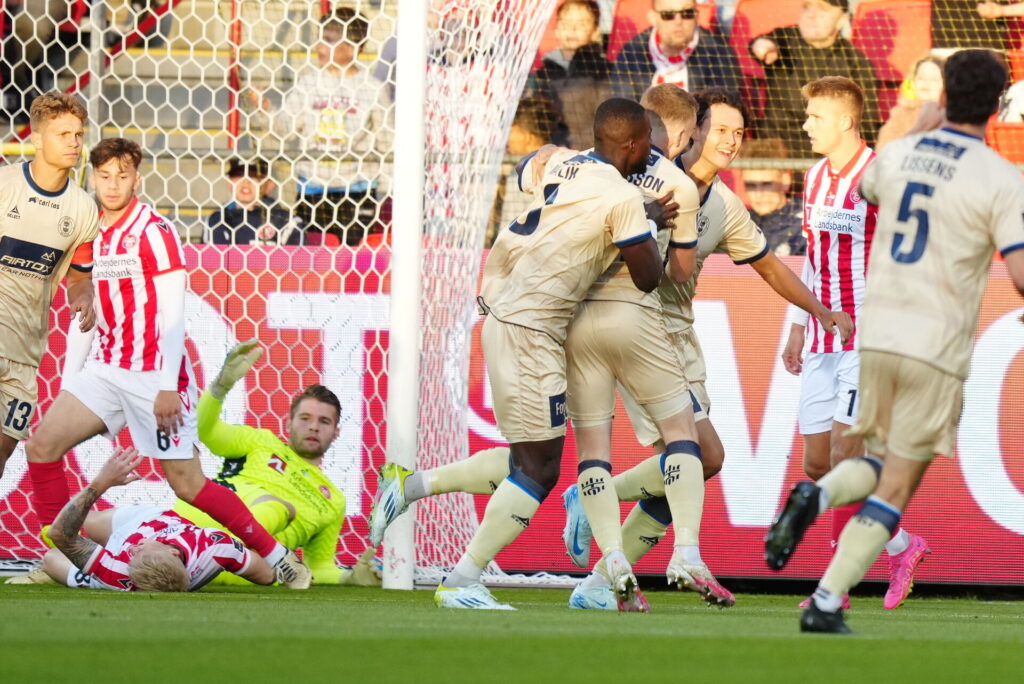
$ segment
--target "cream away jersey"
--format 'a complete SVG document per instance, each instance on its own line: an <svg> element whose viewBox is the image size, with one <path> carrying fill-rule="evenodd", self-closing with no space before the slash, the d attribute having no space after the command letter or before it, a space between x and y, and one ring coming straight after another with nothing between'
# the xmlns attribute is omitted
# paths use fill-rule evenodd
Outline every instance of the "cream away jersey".
<svg viewBox="0 0 1024 684"><path fill-rule="evenodd" d="M886 146L862 177L861 194L879 206L876 234L869 262L869 276L860 323L860 349L885 351L917 359L962 379L967 377L980 304L994 250L1005 254L1024 247L1024 183L1020 171L975 137L947 128L904 137Z"/></svg>
<svg viewBox="0 0 1024 684"><path fill-rule="evenodd" d="M651 239L640 190L621 176L613 165L595 153L575 155L560 163L548 163L541 181L533 191L535 197L529 208L498 235L485 267L480 299L483 308L499 320L543 332L562 344L574 309L596 279L618 255L618 248Z"/></svg>
<svg viewBox="0 0 1024 684"><path fill-rule="evenodd" d="M92 198L69 178L64 189L50 193L35 184L27 162L0 167L0 357L31 366L38 366L46 345L50 304L79 247L92 241L97 236L98 218L96 205ZM81 270L91 270L91 260L75 265Z"/></svg>
<svg viewBox="0 0 1024 684"><path fill-rule="evenodd" d="M661 255L664 259L673 234L682 239L671 244L681 248L694 248L697 244L696 219L700 201L696 185L683 170L662 154L659 150L653 146L645 173L632 175L627 179L641 189L646 199L659 199L672 191L674 201L679 204L679 212L674 222L676 230L663 230L658 232L658 244ZM635 287L625 261L618 257L605 272L600 275L586 296L586 300L605 300L624 301L661 310L661 299L656 292L645 293Z"/></svg>
<svg viewBox="0 0 1024 684"><path fill-rule="evenodd" d="M762 232L752 220L744 204L726 184L716 177L697 211L698 247L696 269L692 278L685 283L677 283L664 275L657 291L661 298L667 328L670 333L687 330L693 323L692 301L696 290L698 277L705 259L713 252L724 252L737 264L746 264L754 262L768 254L769 250L767 242Z"/></svg>

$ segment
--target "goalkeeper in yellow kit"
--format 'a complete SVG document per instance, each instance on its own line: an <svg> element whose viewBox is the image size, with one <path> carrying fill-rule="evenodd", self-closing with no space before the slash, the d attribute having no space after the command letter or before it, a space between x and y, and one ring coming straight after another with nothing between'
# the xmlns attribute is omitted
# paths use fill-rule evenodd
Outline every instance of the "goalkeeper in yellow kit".
<svg viewBox="0 0 1024 684"><path fill-rule="evenodd" d="M303 548L303 562L312 570L314 584L357 584L367 586L380 586L380 573L372 561L373 549L367 549L353 568L340 567L335 564L336 547L345 517L345 498L320 468L323 456L339 433L340 402L334 393L322 385L311 385L292 400L289 414L287 443L268 430L225 423L219 418L223 400L232 386L248 372L262 353L256 339L238 344L230 351L220 372L199 400L197 411L198 436L212 453L225 459L223 467L215 482L234 490L257 519L276 540L291 548ZM205 513L182 501L172 510L199 526L217 526ZM236 583L235 578L222 575L227 582Z"/></svg>

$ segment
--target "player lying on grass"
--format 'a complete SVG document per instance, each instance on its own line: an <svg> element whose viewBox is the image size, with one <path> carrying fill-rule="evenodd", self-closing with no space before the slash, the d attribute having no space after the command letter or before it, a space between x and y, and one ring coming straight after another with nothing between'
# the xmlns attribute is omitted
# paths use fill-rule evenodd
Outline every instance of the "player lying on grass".
<svg viewBox="0 0 1024 684"><path fill-rule="evenodd" d="M319 584L356 584L366 586L380 586L380 573L372 564L373 549L366 549L354 568L337 567L335 560L338 539L345 520L345 498L320 468L324 455L338 435L341 406L336 395L323 385L311 385L292 399L289 415L287 443L269 430L225 423L219 417L226 394L251 369L262 353L257 339L237 344L229 353L219 373L201 397L197 410L198 437L212 452L226 460L216 482L236 492L257 520L275 539L289 548L302 548L304 562L313 573L313 582ZM173 511L201 525L217 525L210 517L185 502L178 502Z"/></svg>
<svg viewBox="0 0 1024 684"><path fill-rule="evenodd" d="M844 460L815 483L797 482L765 540L766 561L774 571L783 568L813 520L827 509L864 502L840 536L837 550L799 622L802 632L850 633L843 618L842 597L860 581L897 529L908 504L936 454L953 455L980 308L995 250L1000 251L1015 288L1024 295L1024 184L1019 170L985 144L986 125L997 109L1008 75L1003 56L988 50L964 50L952 55L943 68L945 89L940 100L946 115L940 129L906 136L888 145L864 174L859 187L863 197L880 206L861 320L861 410L848 434L864 439L869 456Z"/></svg>
<svg viewBox="0 0 1024 684"><path fill-rule="evenodd" d="M31 500L45 541L47 527L70 498L63 461L66 452L100 433L112 437L127 426L134 444L145 456L159 459L164 475L177 496L205 511L273 565L279 579L295 589L307 589L312 575L293 552L273 539L254 519L237 495L207 479L200 467L195 418L197 384L185 348L185 297L187 276L180 238L174 226L136 196L142 180L139 170L143 155L137 143L120 137L101 140L90 153L91 177L101 209L99 234L93 244L96 328L86 334L71 326L59 394L25 446L32 487Z"/></svg>
<svg viewBox="0 0 1024 684"><path fill-rule="evenodd" d="M219 529L199 527L174 513L150 506L129 506L90 513L91 508L110 487L128 484L140 478L135 471L143 459L134 448L118 448L90 484L64 507L52 524L50 536L56 547L44 555L43 570L55 581L68 586L106 589L118 591L193 591L203 586L225 569L255 583L266 585L274 582L274 571L265 560ZM78 532L84 525L86 537Z"/></svg>

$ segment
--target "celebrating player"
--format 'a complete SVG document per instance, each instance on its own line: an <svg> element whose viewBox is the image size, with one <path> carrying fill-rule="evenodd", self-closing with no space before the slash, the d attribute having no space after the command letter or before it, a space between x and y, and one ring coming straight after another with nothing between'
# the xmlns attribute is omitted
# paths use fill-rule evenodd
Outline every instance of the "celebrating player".
<svg viewBox="0 0 1024 684"><path fill-rule="evenodd" d="M90 513L91 506L112 486L125 485L140 478L135 470L143 459L134 448L117 448L89 485L65 506L51 525L50 536L56 546L44 555L43 569L55 582L74 587L84 587L124 591L194 591L206 584L224 569L258 584L271 584L274 580L274 572L265 560L252 553L219 529L198 527L175 513L152 506L129 506ZM84 526L86 534L83 538L78 532Z"/></svg>
<svg viewBox="0 0 1024 684"><path fill-rule="evenodd" d="M725 450L711 420L703 354L693 327L694 318L692 306L698 275L708 254L725 251L736 264L750 264L778 294L812 314L827 331L836 327L843 340L851 334L851 320L846 313L829 311L785 264L769 250L763 235L750 218L741 200L717 176L738 154L749 118L745 105L736 93L716 87L697 93L698 111L694 142L680 161L696 184L703 200L697 216L698 238L696 274L688 281L680 285L665 277L659 289L670 339L682 357L694 407L704 478L711 478L721 470ZM622 530L624 550L629 561L635 564L664 534L673 520L673 511L664 497L666 476L661 466L665 445L651 420L625 392L621 394L640 443L653 446L655 455L612 479L619 499L639 501L624 521ZM569 606L582 609L606 609L610 607L609 582L604 562L599 562L590 576L574 589ZM589 546L589 525L581 506L572 505L574 496L567 495L567 529L577 534L565 537L568 548L572 539L582 549ZM697 588L708 602L728 606L731 595L724 587L708 585ZM687 544L688 565L706 568L695 544ZM689 513L699 522L698 511Z"/></svg>
<svg viewBox="0 0 1024 684"><path fill-rule="evenodd" d="M235 493L208 480L201 470L196 443L196 384L185 351L184 297L186 288L183 253L176 229L135 195L140 184L141 148L127 139L103 139L91 152L92 179L102 211L101 231L94 244L99 340L92 358L82 368L94 335L70 331L60 394L25 447L33 484L32 505L44 530L70 498L62 461L65 452L101 432L113 438L127 424L134 444L145 455L160 459L165 476L177 496L203 510L264 557L274 567L280 581L294 588L308 588L311 574L294 553L274 540L256 521Z"/></svg>
<svg viewBox="0 0 1024 684"><path fill-rule="evenodd" d="M93 326L95 319L89 275L92 267L92 242L98 231L96 204L69 176L81 158L86 109L75 95L54 92L36 97L31 106L31 140L37 153L31 162L0 167L0 476L18 441L28 438L28 428L37 404L37 369L46 346L49 307L61 280L67 274L67 298L72 311L79 315L78 324L83 332ZM38 474L30 468L30 476Z"/></svg>
<svg viewBox="0 0 1024 684"><path fill-rule="evenodd" d="M953 452L981 299L994 250L999 250L1016 287L1024 295L1024 185L1019 170L984 145L986 123L996 111L1008 76L1003 59L988 50L965 50L951 55L944 68L945 91L939 103L945 107L945 123L940 130L910 135L889 144L863 175L859 190L866 199L880 206L861 320L860 412L849 433L865 440L870 456L844 460L818 481L797 483L765 541L766 557L771 568L783 568L806 529L821 511L867 499L840 537L837 550L800 621L801 631L849 633L842 615L842 597L858 583L899 526L901 516L934 456Z"/></svg>
<svg viewBox="0 0 1024 684"><path fill-rule="evenodd" d="M563 345L574 310L592 284L620 253L637 288L646 291L654 290L664 268L648 221L640 191L624 178L647 168L651 128L643 108L635 102L614 98L601 103L595 114L595 150L548 167L538 187L532 207L501 233L487 261L479 302L487 317L483 325L482 339L499 428L510 443L510 472L493 493L480 526L463 556L435 592L435 602L441 607L509 610L511 606L499 603L479 581L484 567L527 526L540 504L557 482L566 424L566 369ZM379 491L374 511L393 519L402 478L395 478L388 489ZM624 582L617 588L625 600L636 586Z"/></svg>
<svg viewBox="0 0 1024 684"><path fill-rule="evenodd" d="M876 224L877 207L867 202L857 190L861 178L876 155L859 136L864 97L861 88L847 77L831 76L807 83L801 92L807 101L807 118L803 128L808 133L813 151L825 157L807 171L804 187L804 230L808 244L802 279L825 305L849 313L855 324L854 336L844 342L812 320L807 335L808 315L802 310L791 307L791 332L782 356L787 371L801 375L799 424L804 446L804 472L816 481L841 461L864 453L862 440L846 433L857 416L858 400L859 352L855 350L857 317L863 301L867 263ZM893 609L901 605L912 588L913 572L929 550L925 540L900 528L888 543L890 585L884 600L885 609ZM833 508L831 531L833 548L856 506ZM848 607L848 597L844 597L844 607ZM800 606L809 605L809 597Z"/></svg>
<svg viewBox="0 0 1024 684"><path fill-rule="evenodd" d="M370 566L371 548L354 568L340 568L335 563L337 543L345 518L345 497L320 468L324 455L338 435L341 406L336 395L323 385L311 385L292 399L288 425L288 441L284 442L268 430L225 423L219 417L226 394L252 367L262 353L256 339L235 345L229 353L219 373L199 400L197 414L198 438L216 455L226 459L216 482L236 492L262 526L281 543L290 548L303 548L303 562L310 568L316 584L363 584L380 586L380 579ZM182 502L174 507L174 512L201 526L215 526L215 522L192 505Z"/></svg>

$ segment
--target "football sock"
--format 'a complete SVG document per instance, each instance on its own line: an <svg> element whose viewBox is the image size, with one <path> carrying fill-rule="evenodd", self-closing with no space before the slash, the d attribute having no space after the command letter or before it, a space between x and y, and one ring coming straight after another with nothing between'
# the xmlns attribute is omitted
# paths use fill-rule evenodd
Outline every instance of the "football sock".
<svg viewBox="0 0 1024 684"><path fill-rule="evenodd" d="M650 500L642 500L633 507L623 523L621 530L624 554L630 565L634 565L664 537L671 522L671 516L667 502L663 497ZM603 557L595 566L595 574L599 574L604 580L604 585L608 584L605 562Z"/></svg>
<svg viewBox="0 0 1024 684"><path fill-rule="evenodd" d="M465 586L479 581L480 573L502 549L514 541L527 526L549 491L518 469L514 469L506 479L500 484L488 503L483 520L456 567L458 571L444 578L443 585L447 587Z"/></svg>
<svg viewBox="0 0 1024 684"><path fill-rule="evenodd" d="M32 486L32 505L41 526L50 525L70 499L70 491L66 480L63 459L48 463L28 462L28 470Z"/></svg>
<svg viewBox="0 0 1024 684"><path fill-rule="evenodd" d="M587 589L595 587L610 587L610 581L606 575L606 571L603 566L599 564L599 566L595 566L595 570L580 583L581 588Z"/></svg>
<svg viewBox="0 0 1024 684"><path fill-rule="evenodd" d="M859 510L861 504L851 504L831 509L831 545L834 550L837 547L840 536L849 521Z"/></svg>
<svg viewBox="0 0 1024 684"><path fill-rule="evenodd" d="M578 465L578 482L581 502L598 546L604 556L616 551L621 551L623 546L619 504L615 490L611 485L611 465L608 461L596 460L585 460Z"/></svg>
<svg viewBox="0 0 1024 684"><path fill-rule="evenodd" d="M662 462L665 494L671 511L676 546L699 546L699 532L703 510L704 482L700 448L696 442L688 440L680 440L668 444Z"/></svg>
<svg viewBox="0 0 1024 684"><path fill-rule="evenodd" d="M703 563L699 550L699 547L690 545L678 545L674 547L673 555L681 558L684 563L688 565L702 565Z"/></svg>
<svg viewBox="0 0 1024 684"><path fill-rule="evenodd" d="M868 498L850 524L846 526L840 538L838 547L814 595L815 604L822 610L833 612L838 609L837 601L859 582L878 556L893 533L898 528L901 514L897 509L879 498L873 496Z"/></svg>
<svg viewBox="0 0 1024 684"><path fill-rule="evenodd" d="M909 534L901 526L886 544L885 547L888 554L893 556L902 553L909 547L910 539Z"/></svg>
<svg viewBox="0 0 1024 684"><path fill-rule="evenodd" d="M613 481L617 497L621 501L634 501L654 497L664 496L664 480L661 468L661 461L664 454L658 454L643 461L632 468L614 477Z"/></svg>
<svg viewBox="0 0 1024 684"><path fill-rule="evenodd" d="M821 488L823 497L820 501L819 514L825 511L827 507L838 507L861 502L871 494L877 485L882 465L881 461L871 456L846 459L839 463L816 483Z"/></svg>
<svg viewBox="0 0 1024 684"><path fill-rule="evenodd" d="M479 451L462 460L435 469L415 472L405 480L405 498L410 502L432 495L453 492L465 492L473 494L492 494L510 472L510 451L508 447L496 447Z"/></svg>
<svg viewBox="0 0 1024 684"><path fill-rule="evenodd" d="M272 566L286 554L287 549L276 541L256 520L236 493L207 479L204 486L191 503L197 508L205 512L243 542L262 556Z"/></svg>

